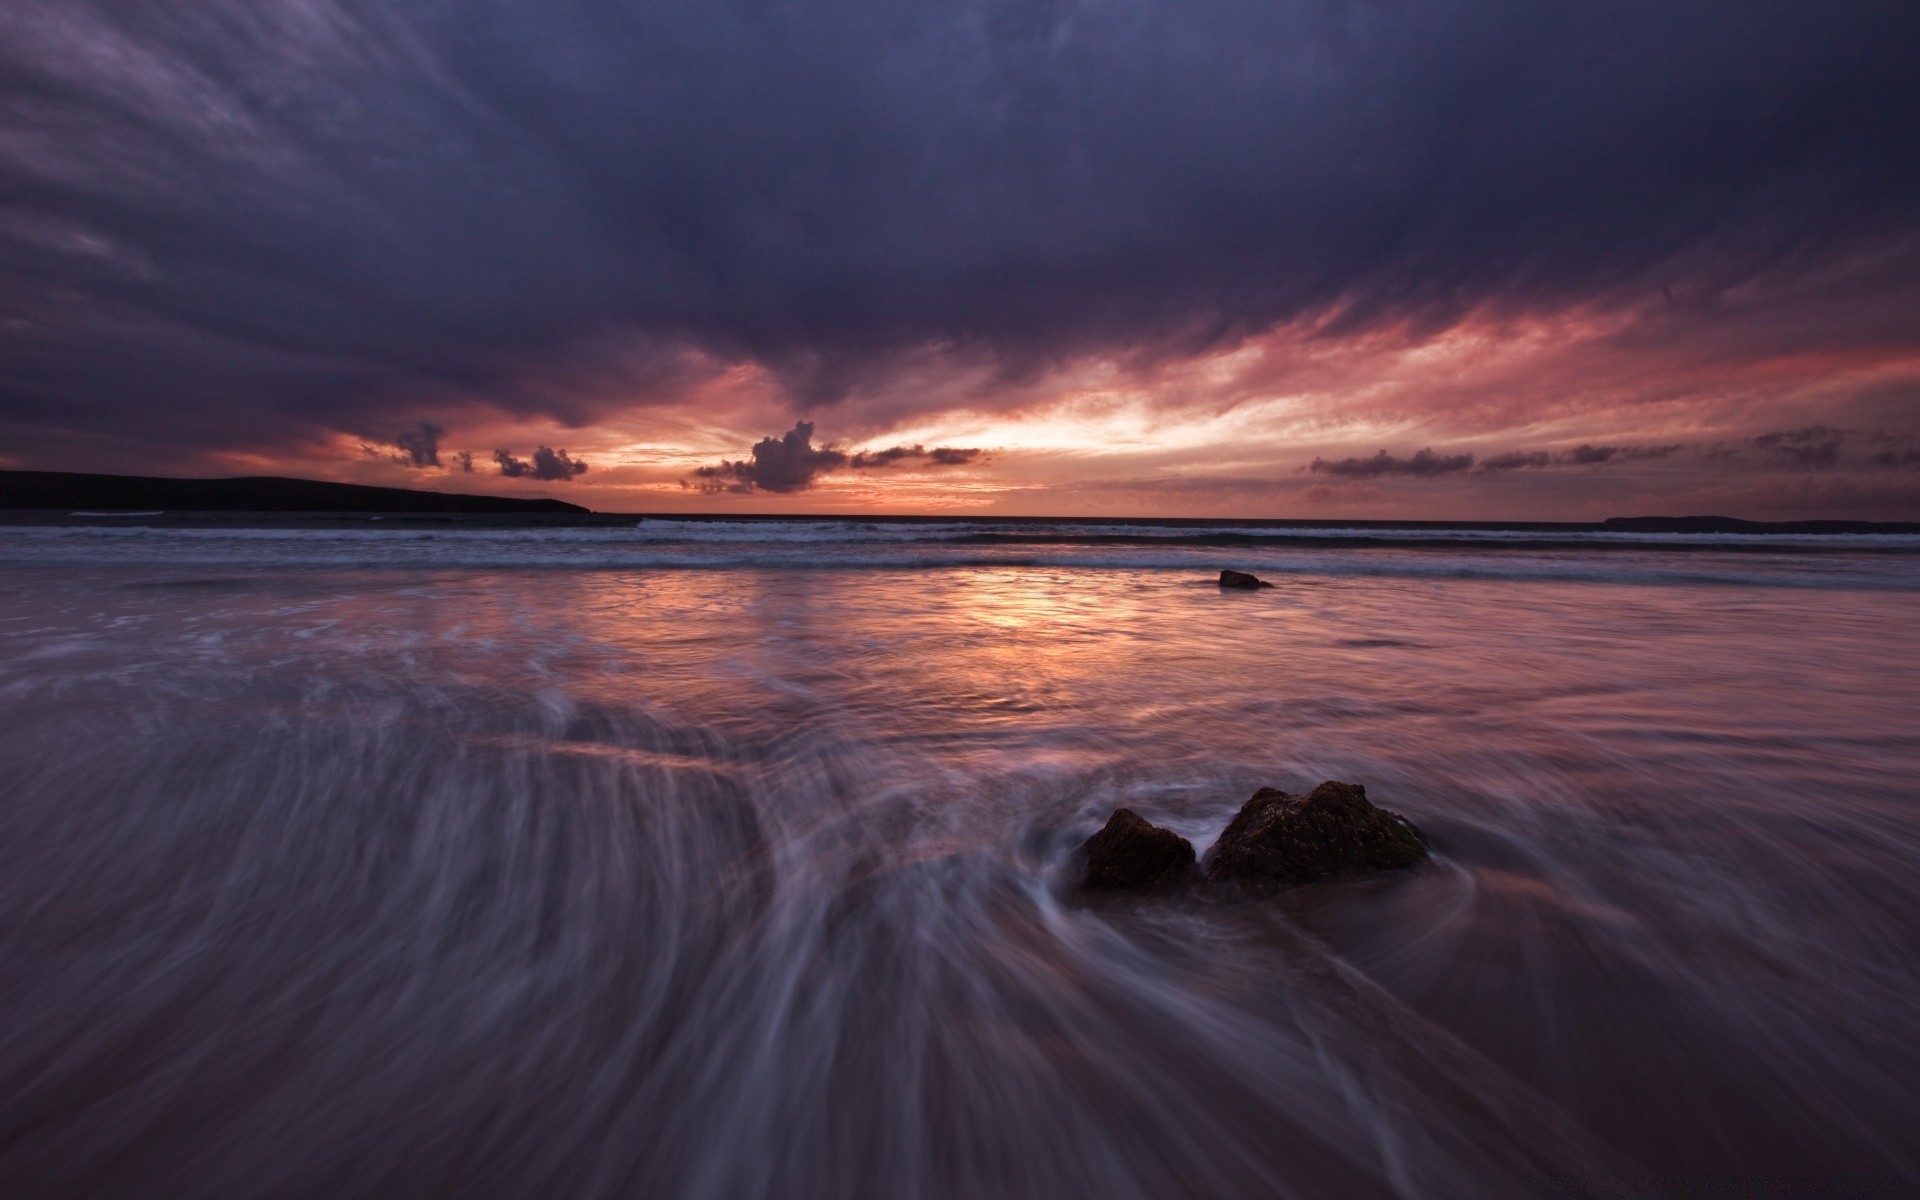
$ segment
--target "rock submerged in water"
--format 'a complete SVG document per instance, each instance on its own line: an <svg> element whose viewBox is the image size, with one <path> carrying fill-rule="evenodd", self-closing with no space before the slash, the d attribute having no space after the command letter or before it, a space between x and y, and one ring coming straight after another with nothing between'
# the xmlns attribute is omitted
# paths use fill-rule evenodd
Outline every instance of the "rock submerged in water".
<svg viewBox="0 0 1920 1200"><path fill-rule="evenodd" d="M1218 582L1221 588L1250 590L1264 588L1272 588L1273 584L1263 581L1251 574L1227 569L1222 569Z"/></svg>
<svg viewBox="0 0 1920 1200"><path fill-rule="evenodd" d="M1197 877L1208 885L1237 890L1268 890L1313 882L1317 880L1414 866L1430 857L1425 839L1409 821L1370 803L1361 785L1328 780L1302 796L1264 787L1251 797L1200 861ZM1085 845L1084 887L1097 890L1160 891L1195 880L1195 852L1185 838L1151 824L1129 809L1121 808Z"/></svg>
<svg viewBox="0 0 1920 1200"><path fill-rule="evenodd" d="M1116 809L1106 825L1085 843L1084 887L1100 890L1156 891L1189 881L1196 859L1191 843L1169 830L1154 826L1128 808Z"/></svg>
<svg viewBox="0 0 1920 1200"><path fill-rule="evenodd" d="M1408 820L1369 803L1362 785L1327 780L1303 796L1263 787L1245 804L1207 854L1202 868L1209 883L1257 887L1294 886L1333 876L1410 867L1430 857L1425 839Z"/></svg>

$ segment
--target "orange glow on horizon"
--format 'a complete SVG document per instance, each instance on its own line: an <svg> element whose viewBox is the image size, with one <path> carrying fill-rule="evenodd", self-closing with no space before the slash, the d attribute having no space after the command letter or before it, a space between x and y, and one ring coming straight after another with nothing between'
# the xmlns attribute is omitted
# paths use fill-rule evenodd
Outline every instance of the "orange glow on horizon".
<svg viewBox="0 0 1920 1200"><path fill-rule="evenodd" d="M1339 479L1308 472L1311 462L1430 450L1447 456L1561 451L1583 444L1707 446L1810 422L1801 413L1829 409L1866 390L1920 382L1920 356L1907 352L1788 350L1728 362L1674 353L1622 353L1621 338L1645 339L1659 314L1615 311L1472 319L1429 337L1394 329L1334 338L1308 325L1280 327L1194 357L1132 362L1114 356L1070 361L1016 387L991 389L977 363L942 377L934 359L914 367L911 397L877 387L801 417L816 422L815 445L853 454L910 445L982 449L979 461L945 468L908 460L886 468L829 470L797 492L710 493L684 486L703 465L750 458L753 443L791 427L795 418L772 375L757 364L716 364L671 403L609 403L602 418L583 427L511 421L481 407L479 423L449 418L440 471L414 469L346 434L334 434L287 456L240 450L208 457L209 465L233 474L295 474L393 486L557 497L603 510L909 512L1172 512L1195 515L1373 514L1383 507L1434 512L1413 479ZM546 481L501 478L491 460L497 446L523 457L539 444L565 449L592 467L576 480ZM1477 512L1458 485L1441 498L1440 512ZM459 448L473 453L472 474L453 467ZM1658 491L1637 503L1664 504Z"/></svg>

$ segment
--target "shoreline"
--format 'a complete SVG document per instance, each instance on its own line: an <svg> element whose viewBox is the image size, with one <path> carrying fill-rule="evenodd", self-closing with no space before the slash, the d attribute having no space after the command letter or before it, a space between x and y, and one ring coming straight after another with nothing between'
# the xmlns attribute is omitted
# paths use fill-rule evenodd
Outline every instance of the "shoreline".
<svg viewBox="0 0 1920 1200"><path fill-rule="evenodd" d="M632 531L648 528L653 537L635 539L671 545L703 541L702 530L767 525L767 544L838 543L838 538L786 538L779 527L845 526L848 543L860 542L863 529L961 526L949 536L929 535L924 544L954 549L1006 547L1216 548L1226 554L1242 550L1406 550L1436 552L1614 552L1920 555L1920 523L1816 522L1741 522L1737 528L1696 528L1683 518L1652 528L1649 522L1554 522L1336 521L1279 519L948 517L900 516L854 517L724 514L425 512L80 511L0 509L0 530L144 530L211 534L228 531L443 533L458 536L510 533ZM715 544L742 544L736 533Z"/></svg>

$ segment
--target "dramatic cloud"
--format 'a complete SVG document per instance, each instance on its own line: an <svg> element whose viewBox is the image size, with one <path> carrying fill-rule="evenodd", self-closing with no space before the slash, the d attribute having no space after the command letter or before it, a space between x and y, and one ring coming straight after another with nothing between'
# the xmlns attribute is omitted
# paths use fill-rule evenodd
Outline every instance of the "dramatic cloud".
<svg viewBox="0 0 1920 1200"><path fill-rule="evenodd" d="M866 469L890 467L903 461L920 461L932 466L964 465L975 461L983 452L976 448L937 448L930 451L917 444L849 455L830 444L816 449L812 443L815 424L801 420L783 436L764 438L752 447L750 459L739 461L724 460L719 464L695 469L690 486L703 491L798 493L812 487L820 475L839 469Z"/></svg>
<svg viewBox="0 0 1920 1200"><path fill-rule="evenodd" d="M829 446L815 449L812 444L813 423L801 421L780 438L766 437L752 447L750 460L724 461L715 466L699 468L693 473L698 481L694 486L707 491L751 492L757 489L777 493L798 492L810 487L819 474L846 464L849 456Z"/></svg>
<svg viewBox="0 0 1920 1200"><path fill-rule="evenodd" d="M1619 446L1583 444L1573 449L1559 452L1511 452L1487 457L1481 460L1478 469L1483 472L1491 472L1564 466L1590 466L1665 458L1684 448L1679 444L1652 446Z"/></svg>
<svg viewBox="0 0 1920 1200"><path fill-rule="evenodd" d="M1532 468L1538 468L1556 465L1556 456L1548 452L1512 452L1494 456L1482 460L1478 468L1482 471L1501 471Z"/></svg>
<svg viewBox="0 0 1920 1200"><path fill-rule="evenodd" d="M979 459L985 453L979 448L938 447L930 451L918 444L911 446L897 446L878 451L855 453L846 464L853 469L888 467L902 461L918 461L930 466L947 466L968 465Z"/></svg>
<svg viewBox="0 0 1920 1200"><path fill-rule="evenodd" d="M898 446L878 451L857 453L849 460L849 465L857 469L890 466L903 459L913 457L923 457L925 453L920 446L908 447Z"/></svg>
<svg viewBox="0 0 1920 1200"><path fill-rule="evenodd" d="M1310 471L1349 478L1371 478L1388 475L1433 476L1463 471L1471 468L1475 460L1471 454L1437 455L1430 449L1422 449L1410 457L1398 459L1383 450L1368 458L1350 458L1334 461L1317 458L1310 465Z"/></svg>
<svg viewBox="0 0 1920 1200"><path fill-rule="evenodd" d="M415 468L436 468L440 466L439 443L445 432L443 427L435 423L422 421L415 427L400 434L394 441L399 453L395 459Z"/></svg>
<svg viewBox="0 0 1920 1200"><path fill-rule="evenodd" d="M1811 468L1873 475L1858 504L1902 505L1906 443L1793 441L1806 427L1905 428L1920 374L1920 6L1888 0L1567 0L886 0L637 4L624 0L317 0L173 4L11 0L0 11L0 464L74 469L283 470L397 484L473 464L448 448L568 444L596 465L580 486L592 503L714 503L677 481L822 505L859 490L867 503L985 502L989 483L1042 511L1078 480L1290 476L1326 503L1404 504L1422 488L1557 511L1650 499L1685 467L1735 477L1726 497L1774 472L1809 486L1765 494L1824 502ZM859 453L813 443L707 464L797 420L831 429ZM494 459L509 480L575 479L576 458ZM1704 450L1633 471L1624 446L1684 441ZM1254 491L1220 501L1266 514L1307 494ZM1154 491L1086 496L1090 506L1156 502ZM860 489L811 486L840 470L865 472ZM1578 442L1618 454L1576 471Z"/></svg>
<svg viewBox="0 0 1920 1200"><path fill-rule="evenodd" d="M543 445L535 449L530 462L519 459L504 449L496 450L493 456L503 476L544 481L568 481L588 471L588 464L570 457L565 449L555 450Z"/></svg>
<svg viewBox="0 0 1920 1200"><path fill-rule="evenodd" d="M940 447L927 452L927 463L933 466L968 465L980 458L984 452L977 448Z"/></svg>
<svg viewBox="0 0 1920 1200"><path fill-rule="evenodd" d="M1583 444L1565 451L1513 451L1488 456L1477 461L1472 454L1440 455L1427 448L1405 458L1396 457L1383 450L1368 458L1353 457L1338 460L1314 459L1309 468L1311 472L1353 479L1367 479L1388 476L1433 477L1457 474L1473 470L1480 474L1559 467L1592 466L1667 458L1683 448L1680 444L1648 446L1622 446Z"/></svg>
<svg viewBox="0 0 1920 1200"><path fill-rule="evenodd" d="M577 427L634 407L670 403L742 363L764 371L800 410L887 392L910 413L922 392L899 385L901 364L940 354L1011 385L1080 354L1144 363L1218 347L1285 321L1337 338L1376 330L1441 331L1472 313L1632 308L1748 320L1791 284L1813 290L1798 337L1815 350L1914 342L1915 213L1920 211L1920 5L1869 0L1703 3L1495 0L1146 0L1109 4L1054 0L639 4L618 0L487 0L453 7L388 0L207 0L171 5L11 0L0 32L0 429L17 454L71 443L248 447L361 428L437 404Z"/></svg>

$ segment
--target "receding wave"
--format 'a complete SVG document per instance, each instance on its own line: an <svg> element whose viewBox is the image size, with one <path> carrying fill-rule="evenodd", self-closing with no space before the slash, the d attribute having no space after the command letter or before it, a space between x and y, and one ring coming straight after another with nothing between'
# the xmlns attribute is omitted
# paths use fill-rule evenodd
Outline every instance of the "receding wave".
<svg viewBox="0 0 1920 1200"><path fill-rule="evenodd" d="M597 1200L1039 1200L1515 1196L1566 1179L1569 1193L1687 1190L1664 1171L1731 1183L1819 1177L1852 1195L1913 1166L1920 1063L1920 826L1914 814L1920 669L1909 596L1887 592L1499 586L1333 574L1369 570L1856 570L1850 558L1283 550L1262 561L1277 590L1220 594L1204 573L1218 547L644 545L629 530L446 536L322 531L9 537L85 562L0 570L0 1196L551 1196ZM1298 789L1332 777L1360 783L1431 837L1435 861L1393 877L1330 881L1254 904L1089 896L1075 888L1078 846L1121 805L1206 847L1258 786ZM717 562L779 552L787 563L1182 562L1183 570L558 570L554 563ZM326 556L381 565L474 562L483 570L336 570Z"/></svg>

